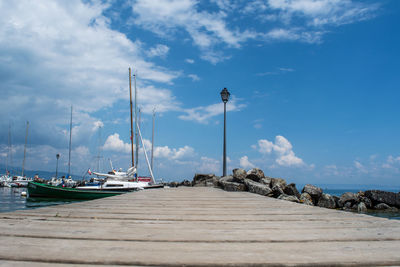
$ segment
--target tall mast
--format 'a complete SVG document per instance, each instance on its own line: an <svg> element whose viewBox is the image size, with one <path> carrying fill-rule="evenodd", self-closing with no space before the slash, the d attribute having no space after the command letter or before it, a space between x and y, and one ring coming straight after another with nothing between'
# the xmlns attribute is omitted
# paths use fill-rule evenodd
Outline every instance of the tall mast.
<svg viewBox="0 0 400 267"><path fill-rule="evenodd" d="M11 166L10 161L10 157L11 147L10 149L11 143L11 135L10 130L11 132L11 126L9 122L8 140L8 148L6 162L6 174L7 176L9 172L8 167L10 164Z"/></svg>
<svg viewBox="0 0 400 267"><path fill-rule="evenodd" d="M153 172L153 166L154 150L154 136L155 120L155 109L153 109L153 113L152 128L152 140L151 144L152 142L151 153L151 168Z"/></svg>
<svg viewBox="0 0 400 267"><path fill-rule="evenodd" d="M135 152L136 160L136 168L138 168L138 159L139 147L138 130L137 109L137 95L136 78L136 74L134 74L134 80L135 98L135 136L136 154Z"/></svg>
<svg viewBox="0 0 400 267"><path fill-rule="evenodd" d="M153 183L156 183L156 181L153 174L149 161L147 154L146 148L144 142L143 143L143 139L140 129L139 125L138 128L138 129L142 145L144 154L145 154L145 157L149 171L152 178Z"/></svg>
<svg viewBox="0 0 400 267"><path fill-rule="evenodd" d="M13 165L12 150L12 146L11 131L11 121L9 124L9 148L10 164L9 162L10 167L11 169Z"/></svg>
<svg viewBox="0 0 400 267"><path fill-rule="evenodd" d="M141 110L139 106L137 110L138 116L138 120L137 125L138 131L140 131L141 123ZM138 152L139 154L140 144L139 139L138 140L136 147L136 151L137 155L136 160L136 168L138 168L139 161L139 157L138 154L139 156ZM137 138L139 138L139 137L139 133L138 136Z"/></svg>
<svg viewBox="0 0 400 267"><path fill-rule="evenodd" d="M133 139L134 135L133 130L133 123L132 106L132 96L131 79L131 69L129 66L129 81L130 99L130 111L131 129L131 148L131 164L133 168L135 166L134 161L133 143L134 142Z"/></svg>
<svg viewBox="0 0 400 267"><path fill-rule="evenodd" d="M29 121L27 121L26 130L25 142L24 149L24 154L22 168L22 173L21 175L23 178L24 174L25 161L26 157L26 149L28 134L29 125Z"/></svg>
<svg viewBox="0 0 400 267"><path fill-rule="evenodd" d="M103 127L99 126L98 129L98 143L97 164L97 171L100 171L100 159L102 158L101 153L102 155L101 134L101 128Z"/></svg>
<svg viewBox="0 0 400 267"><path fill-rule="evenodd" d="M72 136L72 116L73 108L71 104L71 108L70 125L70 130L69 147L69 153L68 168L68 172L67 179L70 175L70 170L71 156L71 152Z"/></svg>

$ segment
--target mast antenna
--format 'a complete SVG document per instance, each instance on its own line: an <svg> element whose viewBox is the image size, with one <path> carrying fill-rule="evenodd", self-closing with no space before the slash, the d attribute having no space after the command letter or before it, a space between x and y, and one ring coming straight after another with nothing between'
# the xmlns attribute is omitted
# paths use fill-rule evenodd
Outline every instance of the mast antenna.
<svg viewBox="0 0 400 267"><path fill-rule="evenodd" d="M154 150L154 137L155 121L155 107L153 110L152 130L152 140L151 144L152 142L151 153L151 168L153 172L153 166Z"/></svg>
<svg viewBox="0 0 400 267"><path fill-rule="evenodd" d="M138 120L137 115L138 117L137 106L137 95L136 78L136 72L134 75L134 80L135 98L135 136L136 154L135 152L136 160L136 169L138 172L138 159L139 147L138 124Z"/></svg>
<svg viewBox="0 0 400 267"><path fill-rule="evenodd" d="M133 123L132 106L132 96L131 79L131 69L129 66L129 81L130 99L130 111L131 129L131 149L131 164L133 168L135 166L134 161L133 143L134 134L133 129ZM136 101L136 98L135 99Z"/></svg>
<svg viewBox="0 0 400 267"><path fill-rule="evenodd" d="M27 121L26 128L25 142L24 149L24 154L22 168L22 172L21 176L23 177L24 175L24 171L26 156L26 149L27 143L28 133L29 125L29 121Z"/></svg>
<svg viewBox="0 0 400 267"><path fill-rule="evenodd" d="M68 174L66 178L68 179L70 175L71 158L71 153L72 137L72 117L73 107L71 104L71 108L70 123L70 130L69 147L69 151L68 168Z"/></svg>

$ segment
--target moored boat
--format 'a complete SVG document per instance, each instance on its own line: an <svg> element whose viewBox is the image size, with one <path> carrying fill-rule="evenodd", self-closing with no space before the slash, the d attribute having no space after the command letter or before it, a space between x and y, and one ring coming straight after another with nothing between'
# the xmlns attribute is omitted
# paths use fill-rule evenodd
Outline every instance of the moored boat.
<svg viewBox="0 0 400 267"><path fill-rule="evenodd" d="M33 179L29 177L21 176L13 176L13 177L10 183L11 187L27 187L28 183L28 182L33 181Z"/></svg>
<svg viewBox="0 0 400 267"><path fill-rule="evenodd" d="M70 199L79 199L86 200L95 199L113 196L122 194L128 192L126 191L92 190L87 190L72 188L54 186L36 182L29 182L27 187L28 189L28 197L33 198L38 197L47 198Z"/></svg>

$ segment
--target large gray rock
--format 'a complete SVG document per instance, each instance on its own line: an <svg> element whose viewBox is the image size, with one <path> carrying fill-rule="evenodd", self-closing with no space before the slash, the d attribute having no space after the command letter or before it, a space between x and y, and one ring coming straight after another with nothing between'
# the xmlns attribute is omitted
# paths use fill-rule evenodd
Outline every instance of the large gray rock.
<svg viewBox="0 0 400 267"><path fill-rule="evenodd" d="M267 177L263 178L259 181L262 183L269 186L270 188L271 186L271 179L273 178Z"/></svg>
<svg viewBox="0 0 400 267"><path fill-rule="evenodd" d="M192 186L206 186L208 181L212 183L213 177L216 175L212 174L195 174L195 175L192 182Z"/></svg>
<svg viewBox="0 0 400 267"><path fill-rule="evenodd" d="M245 179L244 182L245 186L246 185L249 192L266 196L268 196L270 195L272 191L270 187L267 185L260 183L254 181L250 179Z"/></svg>
<svg viewBox="0 0 400 267"><path fill-rule="evenodd" d="M299 200L301 201L299 202L307 205L314 206L312 199L312 197L307 193L302 193Z"/></svg>
<svg viewBox="0 0 400 267"><path fill-rule="evenodd" d="M278 198L279 199L289 201L298 203L300 202L299 200L296 196L292 195L281 194Z"/></svg>
<svg viewBox="0 0 400 267"><path fill-rule="evenodd" d="M282 187L278 184L276 184L276 185L272 187L272 196L276 198L283 194L284 194Z"/></svg>
<svg viewBox="0 0 400 267"><path fill-rule="evenodd" d="M271 188L275 186L275 185L279 185L283 190L285 188L287 184L286 185L286 180L282 178L271 178Z"/></svg>
<svg viewBox="0 0 400 267"><path fill-rule="evenodd" d="M329 194L327 194L323 193L319 199L318 202L318 206L322 207L327 208L333 209L336 208L336 203L334 198Z"/></svg>
<svg viewBox="0 0 400 267"><path fill-rule="evenodd" d="M367 211L367 207L365 203L364 202L360 202L357 207L357 211L360 213L366 213Z"/></svg>
<svg viewBox="0 0 400 267"><path fill-rule="evenodd" d="M191 187L192 186L192 182L188 181L189 180L185 180L183 181L178 185L181 186L187 186Z"/></svg>
<svg viewBox="0 0 400 267"><path fill-rule="evenodd" d="M261 169L255 168L253 168L247 172L246 178L249 179L250 179L256 182L260 182L261 179L265 177L264 173Z"/></svg>
<svg viewBox="0 0 400 267"><path fill-rule="evenodd" d="M359 196L359 201L364 203L366 205L367 209L371 209L373 206L372 201L368 198L364 196L360 197Z"/></svg>
<svg viewBox="0 0 400 267"><path fill-rule="evenodd" d="M233 182L233 177L231 176L224 176L226 177L222 177L218 179L217 183L218 187L222 188L222 189L224 188L223 184L227 182Z"/></svg>
<svg viewBox="0 0 400 267"><path fill-rule="evenodd" d="M389 192L378 190L368 190L366 191L365 192L365 196L369 198L372 202L373 205L376 205L380 203L384 203L390 206L392 206L400 208L400 193Z"/></svg>
<svg viewBox="0 0 400 267"><path fill-rule="evenodd" d="M349 192L347 192L342 194L339 200L339 205L341 206L345 206L348 201L349 203L350 201L351 205L357 204L359 203L359 199L357 194Z"/></svg>
<svg viewBox="0 0 400 267"><path fill-rule="evenodd" d="M380 203L374 206L374 209L379 210L386 210L390 209L390 206L384 203Z"/></svg>
<svg viewBox="0 0 400 267"><path fill-rule="evenodd" d="M223 185L223 189L226 191L246 191L246 186L244 184L233 182L225 182Z"/></svg>
<svg viewBox="0 0 400 267"><path fill-rule="evenodd" d="M295 196L299 199L300 198L300 194L296 187L297 186L293 183L292 183L288 185L286 185L286 186L283 191L284 191L284 193L288 195Z"/></svg>
<svg viewBox="0 0 400 267"><path fill-rule="evenodd" d="M332 196L335 201L337 209L338 208L342 208L344 206L340 204L342 203L339 203L340 197L334 195Z"/></svg>
<svg viewBox="0 0 400 267"><path fill-rule="evenodd" d="M225 177L221 177L223 178L219 179L219 183L220 187L226 191L246 191L246 187L245 185L241 183L233 182L233 177L231 176L227 176Z"/></svg>
<svg viewBox="0 0 400 267"><path fill-rule="evenodd" d="M235 182L244 183L244 179L245 179L247 174L245 170L240 168L237 168L233 169L233 179Z"/></svg>
<svg viewBox="0 0 400 267"><path fill-rule="evenodd" d="M215 187L219 187L219 180L222 178L218 176L214 176L212 180L214 188Z"/></svg>
<svg viewBox="0 0 400 267"><path fill-rule="evenodd" d="M302 193L308 193L312 198L314 205L316 205L323 192L321 188L315 186L310 184L306 184L302 190Z"/></svg>
<svg viewBox="0 0 400 267"><path fill-rule="evenodd" d="M358 206L358 204L352 204L352 202L348 201L350 202L346 202L343 207L342 209L345 210L357 210Z"/></svg>

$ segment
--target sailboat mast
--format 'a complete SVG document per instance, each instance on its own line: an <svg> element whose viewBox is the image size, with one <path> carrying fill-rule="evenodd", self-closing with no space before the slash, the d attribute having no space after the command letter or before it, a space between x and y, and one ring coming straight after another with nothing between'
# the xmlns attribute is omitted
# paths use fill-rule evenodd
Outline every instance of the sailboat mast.
<svg viewBox="0 0 400 267"><path fill-rule="evenodd" d="M71 104L71 108L70 125L70 130L69 147L69 152L68 169L68 173L67 178L68 178L70 174L70 170L71 156L71 152L72 136L72 116L73 108Z"/></svg>
<svg viewBox="0 0 400 267"><path fill-rule="evenodd" d="M8 148L6 162L6 174L7 176L9 172L8 167L10 164L11 166L10 161L10 156L11 148L10 150L11 140L11 132L10 134L11 129L11 125L9 123L8 139Z"/></svg>
<svg viewBox="0 0 400 267"><path fill-rule="evenodd" d="M98 127L98 143L97 164L97 171L100 171L100 161L102 157L102 153L101 132L101 128L103 127L99 126Z"/></svg>
<svg viewBox="0 0 400 267"><path fill-rule="evenodd" d="M138 135L138 131L137 108L137 95L136 78L136 74L134 74L134 80L135 98L135 141L136 149L135 153L136 159L136 170L138 167L138 162L139 144Z"/></svg>
<svg viewBox="0 0 400 267"><path fill-rule="evenodd" d="M154 136L155 120L155 109L153 109L153 113L152 128L152 140L151 144L152 142L151 153L151 168L153 172L153 166L154 150Z"/></svg>
<svg viewBox="0 0 400 267"><path fill-rule="evenodd" d="M133 123L132 106L132 96L131 79L131 68L129 68L129 81L130 99L130 111L131 129L131 163L131 164L133 168L135 166L134 161L133 142L134 142L133 139L134 135L133 130ZM136 98L135 99L136 101Z"/></svg>
<svg viewBox="0 0 400 267"><path fill-rule="evenodd" d="M144 142L143 143L143 139L140 129L139 125L138 127L139 135L140 137L143 149L143 150L147 164L149 170L153 183L156 183L156 181L153 174L149 161L147 154L146 148Z"/></svg>
<svg viewBox="0 0 400 267"><path fill-rule="evenodd" d="M25 161L26 157L26 149L28 134L29 125L29 121L27 121L26 130L25 142L24 149L24 154L22 168L22 173L21 175L23 178L24 174Z"/></svg>
<svg viewBox="0 0 400 267"><path fill-rule="evenodd" d="M11 131L11 123L10 121L9 128L9 153L10 161L9 166L10 164L10 169L11 169L13 165L12 150L12 146Z"/></svg>

